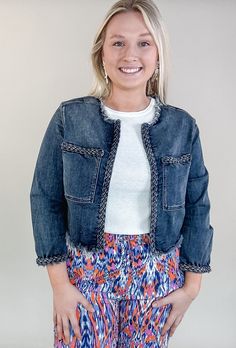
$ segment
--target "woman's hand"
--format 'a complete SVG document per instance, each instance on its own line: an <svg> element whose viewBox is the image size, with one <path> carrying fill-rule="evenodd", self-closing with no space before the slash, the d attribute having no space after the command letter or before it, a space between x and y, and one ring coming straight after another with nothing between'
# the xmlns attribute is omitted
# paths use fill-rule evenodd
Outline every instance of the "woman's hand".
<svg viewBox="0 0 236 348"><path fill-rule="evenodd" d="M68 282L64 284L53 288L53 318L54 326L57 332L57 336L59 340L64 338L64 343L69 344L70 337L69 328L69 320L73 328L75 334L78 339L81 339L81 334L78 322L76 315L77 304L80 303L89 311L94 312L94 308L75 286Z"/></svg>
<svg viewBox="0 0 236 348"><path fill-rule="evenodd" d="M184 287L179 288L160 300L154 301L152 305L155 307L163 306L164 305L171 304L172 308L169 315L167 320L162 330L161 335L164 336L171 327L170 334L171 337L174 333L177 327L180 323L186 311L196 296L187 286L182 286Z"/></svg>

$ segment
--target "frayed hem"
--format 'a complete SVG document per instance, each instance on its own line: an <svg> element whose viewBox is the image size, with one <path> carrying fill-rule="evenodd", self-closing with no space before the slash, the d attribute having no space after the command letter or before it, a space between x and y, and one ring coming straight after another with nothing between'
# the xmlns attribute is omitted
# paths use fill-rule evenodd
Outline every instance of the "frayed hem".
<svg viewBox="0 0 236 348"><path fill-rule="evenodd" d="M68 252L68 254L72 253L75 254L79 251L83 253L86 257L90 257L91 256L95 253L97 253L104 250L102 249L104 248L99 248L99 246L98 245L94 247L91 248L91 246L86 246L81 243L79 243L75 244L70 238L68 233L66 236L66 244Z"/></svg>
<svg viewBox="0 0 236 348"><path fill-rule="evenodd" d="M154 247L152 251L154 255L159 256L163 256L171 253L175 253L177 249L180 249L183 241L183 235L181 234L178 240L175 245L171 247L166 251L162 251L161 249L157 249Z"/></svg>

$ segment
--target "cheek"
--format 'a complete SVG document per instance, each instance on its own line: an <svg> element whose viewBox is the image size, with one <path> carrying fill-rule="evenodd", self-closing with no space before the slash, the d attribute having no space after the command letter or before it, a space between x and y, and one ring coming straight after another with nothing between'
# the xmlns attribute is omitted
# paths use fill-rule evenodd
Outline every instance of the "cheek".
<svg viewBox="0 0 236 348"><path fill-rule="evenodd" d="M156 49L152 49L154 50L150 50L146 52L145 53L143 57L143 58L149 62L149 64L151 64L155 66L158 59L158 51L157 53Z"/></svg>
<svg viewBox="0 0 236 348"><path fill-rule="evenodd" d="M106 63L110 65L114 65L115 62L114 61L119 57L119 53L117 49L117 51L113 49L109 46L108 45L104 45L103 48L103 58Z"/></svg>
<svg viewBox="0 0 236 348"><path fill-rule="evenodd" d="M115 65L114 64L118 57L118 53L117 55L114 51L105 50L107 51L104 51L103 58L107 64L111 65Z"/></svg>
<svg viewBox="0 0 236 348"><path fill-rule="evenodd" d="M146 61L145 59L145 63L147 70L152 71L156 68L157 63L157 59L150 59L150 57L147 57Z"/></svg>

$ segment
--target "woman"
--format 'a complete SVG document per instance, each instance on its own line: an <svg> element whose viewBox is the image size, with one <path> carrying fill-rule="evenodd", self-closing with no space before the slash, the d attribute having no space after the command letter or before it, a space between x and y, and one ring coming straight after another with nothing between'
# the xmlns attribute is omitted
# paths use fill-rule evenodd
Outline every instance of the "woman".
<svg viewBox="0 0 236 348"><path fill-rule="evenodd" d="M167 47L166 38L160 14L155 4L149 0L121 0L112 6L95 38L92 54L96 83L90 95L62 102L51 119L43 140L36 165L30 196L33 228L38 265L46 265L53 291L54 347L157 347L167 347L169 339L173 334L191 303L199 293L202 273L211 271L210 263L213 229L209 221L210 204L207 190L209 175L204 163L198 127L195 119L182 109L166 104L165 100L167 80Z"/></svg>

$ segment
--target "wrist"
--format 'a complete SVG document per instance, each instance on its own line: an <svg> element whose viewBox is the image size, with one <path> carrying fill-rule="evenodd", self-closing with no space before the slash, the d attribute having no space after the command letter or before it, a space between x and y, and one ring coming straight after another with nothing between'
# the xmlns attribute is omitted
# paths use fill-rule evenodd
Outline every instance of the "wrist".
<svg viewBox="0 0 236 348"><path fill-rule="evenodd" d="M66 264L65 262L56 264L48 265L47 266L48 273L50 280L51 286L53 290L55 289L59 289L67 285L71 284L70 281L67 271Z"/></svg>
<svg viewBox="0 0 236 348"><path fill-rule="evenodd" d="M65 282L61 283L54 283L52 286L52 290L54 293L57 292L64 292L66 289L67 288L73 285L70 283L71 282L66 280Z"/></svg>
<svg viewBox="0 0 236 348"><path fill-rule="evenodd" d="M198 288L184 284L182 288L185 292L191 299L192 300L193 300L198 296L200 289L201 288Z"/></svg>
<svg viewBox="0 0 236 348"><path fill-rule="evenodd" d="M194 300L197 296L200 290L202 277L202 274L198 273L190 272L185 272L185 281L183 286L183 290Z"/></svg>

